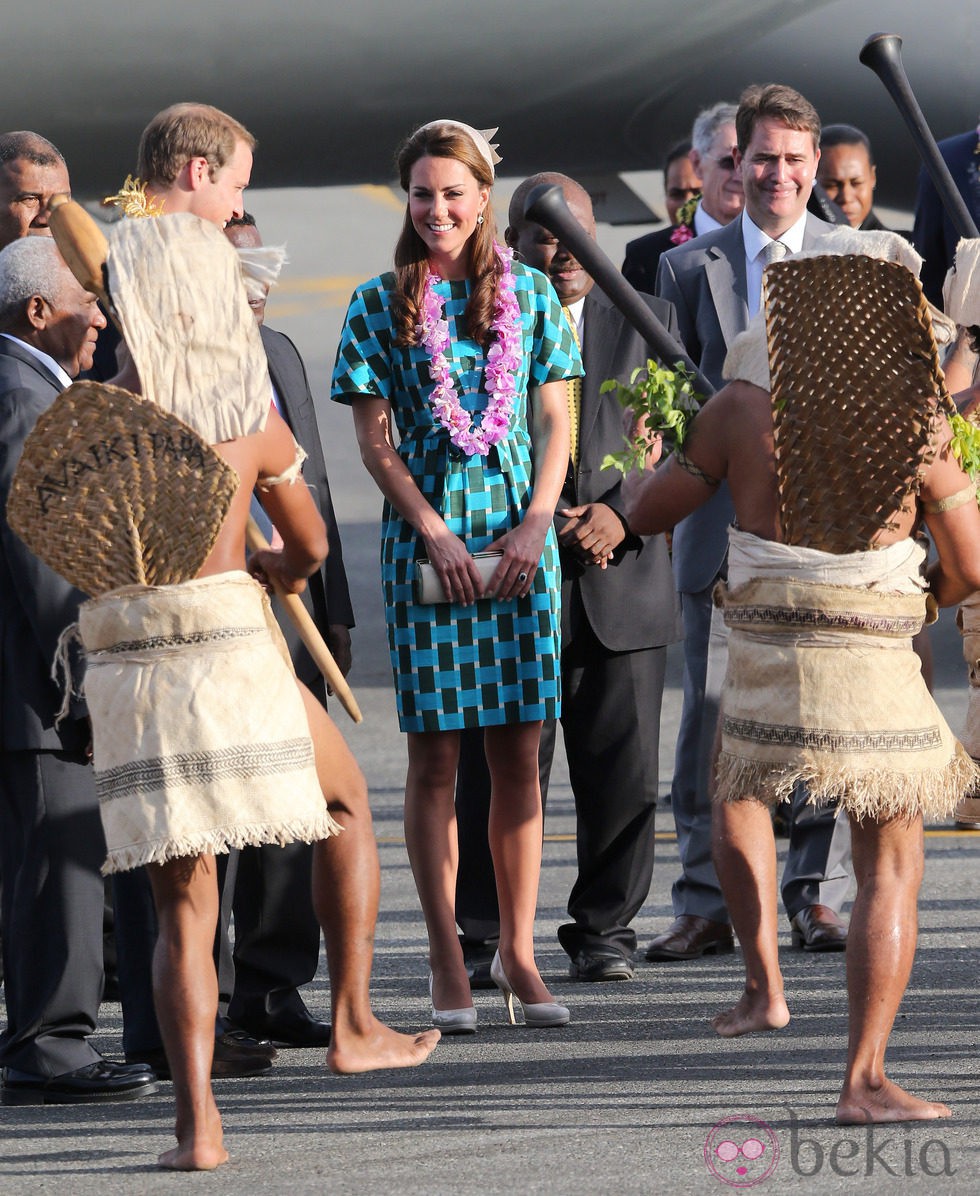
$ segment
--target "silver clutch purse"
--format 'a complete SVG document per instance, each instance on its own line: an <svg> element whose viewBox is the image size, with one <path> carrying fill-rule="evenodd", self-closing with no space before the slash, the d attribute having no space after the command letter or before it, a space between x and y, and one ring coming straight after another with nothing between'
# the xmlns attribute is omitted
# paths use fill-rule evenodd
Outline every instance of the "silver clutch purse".
<svg viewBox="0 0 980 1196"><path fill-rule="evenodd" d="M415 571L414 590L416 604L435 604L449 601L444 591L440 580L432 564L426 559L415 561ZM493 575L503 555L501 551L486 551L473 554L472 558L476 565L484 587Z"/></svg>

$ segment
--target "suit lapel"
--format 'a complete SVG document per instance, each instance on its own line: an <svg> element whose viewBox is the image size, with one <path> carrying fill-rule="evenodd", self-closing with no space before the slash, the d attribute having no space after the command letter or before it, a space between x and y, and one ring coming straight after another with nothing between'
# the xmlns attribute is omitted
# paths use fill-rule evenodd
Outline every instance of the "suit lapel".
<svg viewBox="0 0 980 1196"><path fill-rule="evenodd" d="M725 345L730 343L748 324L747 286L744 244L742 239L740 219L735 219L724 231L726 235L712 247L705 265L705 274Z"/></svg>
<svg viewBox="0 0 980 1196"><path fill-rule="evenodd" d="M307 395L307 384L302 372L302 368L290 345L271 330L263 330L262 339L266 352L270 375L276 394L280 411L299 443L305 445L312 445L318 439L319 433L313 406Z"/></svg>
<svg viewBox="0 0 980 1196"><path fill-rule="evenodd" d="M834 226L808 212L802 244L803 250L813 248L820 239L828 232L832 230Z"/></svg>
<svg viewBox="0 0 980 1196"><path fill-rule="evenodd" d="M59 393L65 388L63 381L59 378L34 355L15 340L5 336L0 336L0 354L14 358L34 371L49 385L55 388Z"/></svg>

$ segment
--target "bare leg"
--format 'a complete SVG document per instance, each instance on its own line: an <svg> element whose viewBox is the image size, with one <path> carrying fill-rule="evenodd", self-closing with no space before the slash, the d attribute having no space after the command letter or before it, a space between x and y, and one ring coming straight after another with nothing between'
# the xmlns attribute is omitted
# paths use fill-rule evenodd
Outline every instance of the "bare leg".
<svg viewBox="0 0 980 1196"><path fill-rule="evenodd" d="M464 1009L473 1003L455 920L455 890L458 859L458 841L455 810L455 781L459 755L459 734L454 732L410 733L408 737L409 766L406 784L405 813L406 844L426 925L429 944L429 959L433 977L433 1003L437 1009Z"/></svg>
<svg viewBox="0 0 980 1196"><path fill-rule="evenodd" d="M522 1001L532 1003L553 1001L552 997L540 976L534 958L533 932L537 901L542 851L543 821L538 762L538 751L542 723L537 721L488 727L485 732L486 750L492 785L489 830L490 844L496 878L500 916L500 953L505 972Z"/></svg>
<svg viewBox="0 0 980 1196"><path fill-rule="evenodd" d="M364 778L342 736L319 702L301 685L315 749L318 775L331 815L345 828L341 833L314 845L313 904L324 934L331 985L332 1033L326 1061L333 1072L346 1073L415 1066L425 1060L438 1042L440 1032L433 1030L417 1035L403 1035L382 1024L372 1012L369 990L380 889L380 869Z"/></svg>
<svg viewBox="0 0 980 1196"><path fill-rule="evenodd" d="M852 850L857 892L851 918L847 955L849 1018L848 1058L845 1079L835 1114L839 1124L937 1119L951 1116L948 1106L915 1098L885 1077L884 1058L888 1038L911 971L917 936L917 898L923 871L922 821L918 816L912 820L892 820L882 823L852 820Z"/></svg>
<svg viewBox="0 0 980 1196"><path fill-rule="evenodd" d="M733 802L715 801L712 810L713 856L721 886L744 957L746 975L744 992L734 1007L714 1017L712 1025L722 1037L733 1037L752 1031L782 1028L790 1021L778 959L776 856L770 808L759 801L749 798Z"/></svg>
<svg viewBox="0 0 980 1196"><path fill-rule="evenodd" d="M173 1080L177 1107L175 1130L178 1146L158 1157L161 1167L182 1170L210 1170L227 1161L220 1116L212 1093L210 1077L218 999L217 979L212 954L218 911L218 895L214 856L207 855L179 859L147 867L158 917L159 933L153 960L154 1005Z"/></svg>

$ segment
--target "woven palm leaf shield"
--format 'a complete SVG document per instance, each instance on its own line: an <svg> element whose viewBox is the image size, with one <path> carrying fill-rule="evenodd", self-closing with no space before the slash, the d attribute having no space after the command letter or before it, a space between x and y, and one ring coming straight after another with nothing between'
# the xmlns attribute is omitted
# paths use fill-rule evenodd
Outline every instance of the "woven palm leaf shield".
<svg viewBox="0 0 980 1196"><path fill-rule="evenodd" d="M785 543L839 554L866 550L917 492L919 472L930 458L929 440L938 402L949 403L926 302L918 281L906 266L857 254L844 256L826 255L773 263L764 272L764 291L781 526Z"/></svg>
<svg viewBox="0 0 980 1196"><path fill-rule="evenodd" d="M60 395L39 420L26 442L13 482L7 513L9 524L35 554L85 594L96 596L127 585L168 585L195 577L212 549L239 484L239 476L196 431L175 416L119 387L90 382L76 382Z"/></svg>

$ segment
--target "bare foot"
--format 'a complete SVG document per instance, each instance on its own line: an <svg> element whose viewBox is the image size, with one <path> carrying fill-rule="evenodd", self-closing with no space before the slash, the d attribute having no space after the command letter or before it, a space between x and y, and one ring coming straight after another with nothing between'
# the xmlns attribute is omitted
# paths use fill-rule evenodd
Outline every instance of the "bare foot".
<svg viewBox="0 0 980 1196"><path fill-rule="evenodd" d="M886 1078L880 1085L858 1084L845 1085L836 1108L836 1120L838 1124L845 1125L907 1121L930 1120L952 1117L951 1111L945 1104L919 1099Z"/></svg>
<svg viewBox="0 0 980 1196"><path fill-rule="evenodd" d="M749 1032L778 1029L787 1025L790 1019L789 1009L781 992L769 995L746 991L732 1008L717 1015L712 1022L713 1029L722 1037L735 1037Z"/></svg>
<svg viewBox="0 0 980 1196"><path fill-rule="evenodd" d="M222 1145L216 1149L202 1145L184 1147L179 1145L173 1149L158 1156L158 1164L161 1168L185 1171L206 1171L213 1170L228 1161L229 1155Z"/></svg>
<svg viewBox="0 0 980 1196"><path fill-rule="evenodd" d="M228 1152L224 1149L222 1124L218 1107L214 1106L204 1114L205 1122L198 1134L191 1129L186 1129L179 1116L175 1129L178 1146L158 1156L158 1165L162 1168L185 1171L200 1170L213 1170L229 1160Z"/></svg>
<svg viewBox="0 0 980 1196"><path fill-rule="evenodd" d="M338 1074L351 1074L375 1070L415 1067L425 1061L434 1049L441 1036L439 1031L434 1029L415 1035L399 1033L375 1019L373 1025L366 1033L340 1032L335 1019L326 1058L329 1069Z"/></svg>

